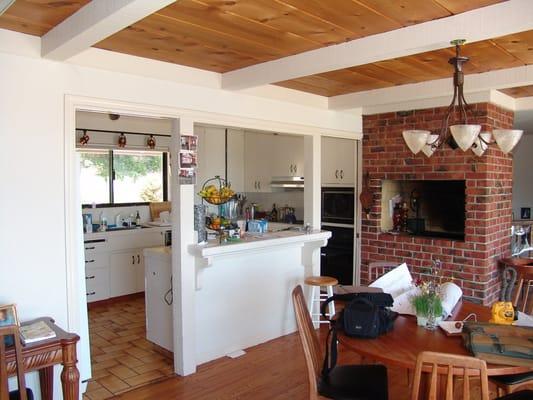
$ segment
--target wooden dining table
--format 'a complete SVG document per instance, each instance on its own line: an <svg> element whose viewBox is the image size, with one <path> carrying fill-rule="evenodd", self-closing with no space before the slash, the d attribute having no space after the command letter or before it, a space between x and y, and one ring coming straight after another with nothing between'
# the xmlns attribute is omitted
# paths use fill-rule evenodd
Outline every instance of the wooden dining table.
<svg viewBox="0 0 533 400"><path fill-rule="evenodd" d="M349 349L370 360L381 362L386 365L404 368L408 370L414 370L418 354L423 351L430 351L472 356L465 346L461 335L447 336L441 328L432 331L417 325L415 316L405 315L399 315L395 322L393 330L374 339L357 338L346 336L342 331L338 333L338 341ZM461 300L456 306L449 320L462 320L471 313L475 314L478 322L488 322L491 316L490 308L484 306ZM531 371L529 367L492 364L487 364L489 376L516 374Z"/></svg>

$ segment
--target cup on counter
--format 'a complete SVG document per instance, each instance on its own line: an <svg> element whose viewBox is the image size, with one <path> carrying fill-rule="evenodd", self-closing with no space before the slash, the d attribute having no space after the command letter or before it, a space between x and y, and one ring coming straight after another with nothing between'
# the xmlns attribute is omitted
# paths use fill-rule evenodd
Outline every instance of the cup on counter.
<svg viewBox="0 0 533 400"><path fill-rule="evenodd" d="M236 222L238 227L239 227L241 239L244 236L246 228L246 221L244 220L238 220Z"/></svg>

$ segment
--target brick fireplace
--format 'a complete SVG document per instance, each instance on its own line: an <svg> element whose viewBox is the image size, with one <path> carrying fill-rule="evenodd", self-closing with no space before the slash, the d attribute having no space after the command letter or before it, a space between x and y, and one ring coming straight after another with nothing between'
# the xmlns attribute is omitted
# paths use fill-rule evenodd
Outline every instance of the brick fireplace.
<svg viewBox="0 0 533 400"><path fill-rule="evenodd" d="M368 282L368 262L384 260L407 263L415 278L438 257L443 263L443 274L461 287L465 296L474 301L485 304L490 304L499 298L500 284L496 260L510 254L510 230L512 218L512 177L513 170L512 157L504 155L498 148L492 145L482 157L476 157L471 151L453 150L446 145L436 151L432 158L427 158L422 152L414 156L403 142L402 133L403 129L424 129L435 130L440 127L446 106L405 112L395 112L363 116L363 174L369 173L371 190L375 196L371 214L362 216L361 253L361 279L363 283ZM382 180L465 180L466 190L465 240L441 239L390 234L381 232L381 200ZM475 122L482 125L482 131L497 128L512 128L514 113L489 103L472 104Z"/></svg>

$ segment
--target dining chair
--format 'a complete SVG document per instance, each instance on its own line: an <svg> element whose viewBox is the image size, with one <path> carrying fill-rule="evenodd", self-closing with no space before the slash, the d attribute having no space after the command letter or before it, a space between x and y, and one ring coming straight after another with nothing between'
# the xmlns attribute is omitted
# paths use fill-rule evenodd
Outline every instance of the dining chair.
<svg viewBox="0 0 533 400"><path fill-rule="evenodd" d="M511 375L504 375L491 377L489 380L496 385L498 393L497 392L498 396L509 394L525 388L533 389L533 371L523 373Z"/></svg>
<svg viewBox="0 0 533 400"><path fill-rule="evenodd" d="M302 289L299 284L292 292L292 297L296 318L297 325L305 357L310 390L309 395L309 400L323 399L364 400L362 399L383 400L388 399L388 389L387 370L384 365L343 365L335 366L329 373L327 378L322 378L321 369L324 358L320 348L320 344L310 317Z"/></svg>
<svg viewBox="0 0 533 400"><path fill-rule="evenodd" d="M25 383L24 366L22 356L22 346L21 346L19 330L17 325L12 325L10 326L0 327L0 400L33 400L33 394L31 390L26 388ZM10 338L14 342L15 360L17 375L18 390L9 392L8 385L8 366L6 358L6 338Z"/></svg>
<svg viewBox="0 0 533 400"><path fill-rule="evenodd" d="M463 399L470 399L470 376L480 377L481 400L489 400L489 395L487 369L486 361L472 357L426 351L419 354L417 358L411 395L411 400L418 400L420 393L422 373L427 371L428 366L430 369L428 395L423 394L423 399L432 400L437 400L439 397L448 400L454 400L454 378L462 377L463 385ZM439 389L445 388L438 385L438 375L446 375L445 389L445 393L439 393Z"/></svg>

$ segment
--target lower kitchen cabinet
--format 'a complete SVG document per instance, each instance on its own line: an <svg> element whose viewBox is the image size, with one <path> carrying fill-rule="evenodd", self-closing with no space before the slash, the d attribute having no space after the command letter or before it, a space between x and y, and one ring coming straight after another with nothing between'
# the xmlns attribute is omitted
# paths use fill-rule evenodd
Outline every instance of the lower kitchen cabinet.
<svg viewBox="0 0 533 400"><path fill-rule="evenodd" d="M85 240L85 267L87 303L140 292L145 291L145 270L143 252L144 248L164 245L164 231L152 229L145 229L121 235L113 232L102 234L97 239Z"/></svg>
<svg viewBox="0 0 533 400"><path fill-rule="evenodd" d="M85 275L86 283L86 290L87 302L90 302L102 300L109 298L110 294L109 287L109 267L103 268L86 268L86 277Z"/></svg>
<svg viewBox="0 0 533 400"><path fill-rule="evenodd" d="M109 279L110 283L110 297L115 297L134 293L144 291L144 283L141 289L139 283L139 278L141 274L144 276L144 263L141 249L136 251L116 252L112 253L110 257L110 275Z"/></svg>

